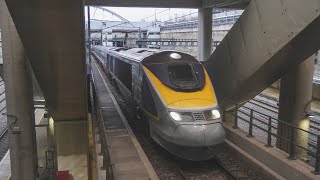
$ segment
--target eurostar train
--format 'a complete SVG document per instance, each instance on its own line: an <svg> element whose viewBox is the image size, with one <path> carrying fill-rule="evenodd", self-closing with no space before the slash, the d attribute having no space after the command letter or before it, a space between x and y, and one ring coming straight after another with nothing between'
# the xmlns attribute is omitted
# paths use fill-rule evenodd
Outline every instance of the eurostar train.
<svg viewBox="0 0 320 180"><path fill-rule="evenodd" d="M199 61L187 54L173 51L162 51L154 49L148 49L138 48L128 49L116 47L93 46L93 52L99 63L116 84L117 86L126 97L132 99L141 111L146 120L147 126L145 126L153 140L170 152L178 157L190 160L206 160L215 156L210 147L214 146L225 141L225 132L221 121L221 117L213 86L206 71Z"/></svg>

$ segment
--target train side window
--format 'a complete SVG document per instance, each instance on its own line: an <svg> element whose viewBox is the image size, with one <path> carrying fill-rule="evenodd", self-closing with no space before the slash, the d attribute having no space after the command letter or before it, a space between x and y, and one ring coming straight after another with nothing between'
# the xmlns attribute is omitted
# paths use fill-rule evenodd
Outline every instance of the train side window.
<svg viewBox="0 0 320 180"><path fill-rule="evenodd" d="M117 58L115 58L114 67L114 74L122 83L124 85L128 88L128 90L132 91L132 65L128 63Z"/></svg>

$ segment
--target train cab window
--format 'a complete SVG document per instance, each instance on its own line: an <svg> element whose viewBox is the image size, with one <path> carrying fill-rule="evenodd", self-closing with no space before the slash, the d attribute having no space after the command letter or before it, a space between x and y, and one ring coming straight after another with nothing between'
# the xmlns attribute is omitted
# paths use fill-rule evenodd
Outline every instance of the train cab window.
<svg viewBox="0 0 320 180"><path fill-rule="evenodd" d="M168 51L169 52L164 52L156 54L147 58L143 60L142 64L150 71L166 86L176 91L183 92L194 92L202 89L206 82L205 72L203 66L193 57L189 55L183 53Z"/></svg>
<svg viewBox="0 0 320 180"><path fill-rule="evenodd" d="M175 85L179 87L187 87L196 86L198 85L198 81L195 73L192 66L189 64L183 63L185 64L172 64L168 65L168 71L171 82Z"/></svg>

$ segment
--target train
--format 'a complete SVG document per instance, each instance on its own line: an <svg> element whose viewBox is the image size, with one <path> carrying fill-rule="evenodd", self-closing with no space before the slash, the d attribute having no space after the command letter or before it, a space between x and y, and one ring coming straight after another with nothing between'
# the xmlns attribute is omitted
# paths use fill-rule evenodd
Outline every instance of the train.
<svg viewBox="0 0 320 180"><path fill-rule="evenodd" d="M92 51L98 62L124 96L133 101L136 107L141 111L141 115L145 120L145 128L149 136L161 146L174 155L184 159L196 161L211 159L214 155L211 147L215 146L224 142L225 138L225 131L222 125L222 119L216 96L210 79L205 69L197 59L190 55L175 51L141 48L133 48L129 49L121 47L92 46Z"/></svg>

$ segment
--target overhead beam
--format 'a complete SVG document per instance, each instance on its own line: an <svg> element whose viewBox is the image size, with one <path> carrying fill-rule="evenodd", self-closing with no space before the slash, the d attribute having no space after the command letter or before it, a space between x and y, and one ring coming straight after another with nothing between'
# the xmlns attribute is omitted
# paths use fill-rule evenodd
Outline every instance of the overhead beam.
<svg viewBox="0 0 320 180"><path fill-rule="evenodd" d="M106 6L125 7L148 7L167 8L201 8L202 6L202 1L200 0L163 0L159 1L149 0L87 0L85 1L86 5L95 6Z"/></svg>
<svg viewBox="0 0 320 180"><path fill-rule="evenodd" d="M234 8L245 9L250 2L252 0L203 0L202 6L205 8L210 8L208 7L215 8Z"/></svg>
<svg viewBox="0 0 320 180"><path fill-rule="evenodd" d="M85 4L87 5L94 6L105 6L126 7L147 7L168 8L230 8L243 9L247 7L251 0L163 0L159 1L147 0L134 0L136 1L130 0L85 0Z"/></svg>

